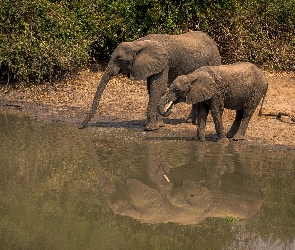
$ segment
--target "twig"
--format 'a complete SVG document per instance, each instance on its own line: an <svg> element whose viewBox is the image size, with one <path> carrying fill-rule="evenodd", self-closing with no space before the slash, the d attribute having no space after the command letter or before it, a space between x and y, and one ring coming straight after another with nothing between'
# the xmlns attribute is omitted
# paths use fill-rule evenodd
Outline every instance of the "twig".
<svg viewBox="0 0 295 250"><path fill-rule="evenodd" d="M292 122L295 122L295 117L291 115L288 113L284 112L272 113L273 112L269 113L261 113L263 112L259 113L259 115L268 116L273 116L277 118L275 119L281 119L282 116L286 116L290 118Z"/></svg>

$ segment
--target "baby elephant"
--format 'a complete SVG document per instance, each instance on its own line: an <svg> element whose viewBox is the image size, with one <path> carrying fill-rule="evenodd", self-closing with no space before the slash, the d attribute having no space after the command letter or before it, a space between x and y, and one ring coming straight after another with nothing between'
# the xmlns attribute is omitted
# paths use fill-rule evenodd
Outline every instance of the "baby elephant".
<svg viewBox="0 0 295 250"><path fill-rule="evenodd" d="M231 65L211 66L204 66L187 75L183 75L176 78L170 86L169 90L162 96L158 106L158 109L161 115L168 116L171 112L172 105L181 102L185 102L189 104L194 104L197 111L196 115L198 128L197 132L197 136L200 141L205 141L205 131L206 121L209 110L211 111L216 131L220 140L226 140L226 137L236 140L243 140L250 120L261 99L265 97L267 91L268 85L261 71L254 65L250 63L236 63ZM224 108L236 110L236 117L229 131L225 134L222 120L222 116Z"/></svg>

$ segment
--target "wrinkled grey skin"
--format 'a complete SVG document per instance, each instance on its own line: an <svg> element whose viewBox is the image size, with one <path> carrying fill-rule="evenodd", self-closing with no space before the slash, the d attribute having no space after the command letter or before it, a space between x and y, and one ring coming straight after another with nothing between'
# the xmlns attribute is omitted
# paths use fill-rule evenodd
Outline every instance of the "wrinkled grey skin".
<svg viewBox="0 0 295 250"><path fill-rule="evenodd" d="M197 136L200 141L205 141L205 132L206 120L210 109L219 139L220 140L226 140L226 137L236 140L244 139L248 124L254 112L262 98L266 95L268 85L259 69L254 65L250 63L236 63L231 65L211 66L205 66L187 75L179 76L171 85L169 89L161 98L158 108L161 115L166 116L170 114L173 104L180 102L184 102L195 105L197 112L197 123L198 127ZM222 116L224 108L236 110L236 117L229 131L225 134L222 120Z"/></svg>
<svg viewBox="0 0 295 250"><path fill-rule="evenodd" d="M102 94L108 82L112 77L121 73L126 75L133 80L147 80L147 86L149 97L147 112L147 118L148 122L144 130L154 130L163 125L162 118L157 111L157 105L161 96L165 93L166 89L178 76L189 73L205 65L221 65L221 59L216 43L206 34L197 30L196 32L190 32L180 35L152 34L132 42L124 42L118 45L112 54L111 58L101 79L94 97L91 109L88 113L80 128L84 128L96 112Z"/></svg>

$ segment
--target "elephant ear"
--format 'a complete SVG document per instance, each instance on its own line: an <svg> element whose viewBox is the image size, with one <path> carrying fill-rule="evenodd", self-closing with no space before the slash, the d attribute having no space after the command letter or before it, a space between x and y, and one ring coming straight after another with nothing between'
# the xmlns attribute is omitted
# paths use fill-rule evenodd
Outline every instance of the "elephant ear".
<svg viewBox="0 0 295 250"><path fill-rule="evenodd" d="M190 74L194 74L194 81L189 84L190 91L189 92L186 97L186 102L189 104L195 104L209 99L215 94L216 94L218 87L216 82L213 78L209 73L205 71L198 70Z"/></svg>
<svg viewBox="0 0 295 250"><path fill-rule="evenodd" d="M145 40L140 41L136 41L135 46L136 54L133 59L133 64L131 72L131 77L135 80L144 80L148 77L152 75L156 74L160 72L167 66L168 62L168 53L160 43L155 41Z"/></svg>

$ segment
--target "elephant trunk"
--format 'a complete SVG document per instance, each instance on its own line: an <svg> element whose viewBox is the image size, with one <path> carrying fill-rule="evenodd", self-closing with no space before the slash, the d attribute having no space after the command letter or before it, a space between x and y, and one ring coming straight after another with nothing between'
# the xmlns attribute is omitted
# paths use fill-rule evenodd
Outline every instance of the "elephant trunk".
<svg viewBox="0 0 295 250"><path fill-rule="evenodd" d="M162 96L158 104L158 110L161 115L165 117L169 116L172 112L172 108L174 104L174 103L177 99L174 93L170 91L168 91Z"/></svg>
<svg viewBox="0 0 295 250"><path fill-rule="evenodd" d="M111 78L112 77L116 75L120 72L120 68L116 67L109 63L101 79L96 91L93 101L92 106L86 117L82 123L79 127L79 129L83 129L92 118L94 115L96 111L99 104L100 99L103 92L108 82Z"/></svg>

